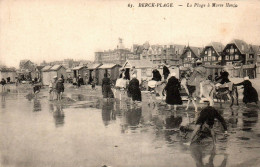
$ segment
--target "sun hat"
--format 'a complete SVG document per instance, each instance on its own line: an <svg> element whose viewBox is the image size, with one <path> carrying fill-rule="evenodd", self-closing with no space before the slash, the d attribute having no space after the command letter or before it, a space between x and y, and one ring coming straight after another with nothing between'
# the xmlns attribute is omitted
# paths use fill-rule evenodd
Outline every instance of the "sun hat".
<svg viewBox="0 0 260 167"><path fill-rule="evenodd" d="M247 77L244 77L244 80L249 80L249 79L248 75Z"/></svg>
<svg viewBox="0 0 260 167"><path fill-rule="evenodd" d="M53 79L56 79L57 77L58 76L54 76Z"/></svg>

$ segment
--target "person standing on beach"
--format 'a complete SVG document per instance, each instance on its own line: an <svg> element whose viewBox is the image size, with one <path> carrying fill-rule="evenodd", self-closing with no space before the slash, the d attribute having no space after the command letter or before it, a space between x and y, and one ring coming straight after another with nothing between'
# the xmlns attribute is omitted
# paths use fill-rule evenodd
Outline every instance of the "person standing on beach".
<svg viewBox="0 0 260 167"><path fill-rule="evenodd" d="M135 77L137 77L135 73L133 76L132 74L132 79L129 83L128 89L128 93L132 99L133 102L138 101L142 101L141 92L139 85L139 82L137 78Z"/></svg>
<svg viewBox="0 0 260 167"><path fill-rule="evenodd" d="M2 88L2 92L5 92L5 89L6 81L3 77L1 81Z"/></svg>
<svg viewBox="0 0 260 167"><path fill-rule="evenodd" d="M114 97L111 87L111 81L109 77L108 79L108 74L106 73L105 72L104 77L102 80L102 90L103 98L109 98L107 99L113 98L114 98Z"/></svg>
<svg viewBox="0 0 260 167"><path fill-rule="evenodd" d="M63 79L61 78L59 78L57 84L56 85L57 99L59 101L61 101L64 90L64 88Z"/></svg>
<svg viewBox="0 0 260 167"><path fill-rule="evenodd" d="M178 110L177 109L177 105L182 105L182 99L180 95L180 90L181 88L179 80L176 77L176 73L171 73L170 77L167 83L165 88L166 94L166 103L170 105L173 105L174 107L174 111Z"/></svg>

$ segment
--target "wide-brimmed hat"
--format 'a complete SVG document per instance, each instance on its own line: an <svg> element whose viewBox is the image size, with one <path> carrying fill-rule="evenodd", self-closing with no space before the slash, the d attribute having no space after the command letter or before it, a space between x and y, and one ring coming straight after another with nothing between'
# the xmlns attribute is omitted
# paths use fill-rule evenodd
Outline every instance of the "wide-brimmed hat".
<svg viewBox="0 0 260 167"><path fill-rule="evenodd" d="M244 77L244 80L249 80L249 79L248 75L247 77Z"/></svg>
<svg viewBox="0 0 260 167"><path fill-rule="evenodd" d="M58 76L54 76L53 79L56 79L57 77Z"/></svg>

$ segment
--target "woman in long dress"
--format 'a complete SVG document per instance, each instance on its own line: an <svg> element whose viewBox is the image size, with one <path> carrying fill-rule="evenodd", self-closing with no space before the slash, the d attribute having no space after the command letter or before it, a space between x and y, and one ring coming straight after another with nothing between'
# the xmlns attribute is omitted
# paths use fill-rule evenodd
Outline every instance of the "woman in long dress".
<svg viewBox="0 0 260 167"><path fill-rule="evenodd" d="M135 73L132 77L132 80L129 82L128 91L129 96L131 97L133 102L138 101L142 101L141 92L139 85L139 82L137 78L135 77L137 77Z"/></svg>
<svg viewBox="0 0 260 167"><path fill-rule="evenodd" d="M114 98L114 95L111 88L111 82L110 77L109 79L106 72L104 75L104 77L102 81L102 90L103 98Z"/></svg>
<svg viewBox="0 0 260 167"><path fill-rule="evenodd" d="M181 105L183 104L180 94L180 90L181 88L179 80L175 77L176 75L175 73L171 73L170 76L171 76L168 80L167 84L165 88L166 94L166 103L170 105L173 105L174 107L175 112L177 109L177 105Z"/></svg>
<svg viewBox="0 0 260 167"><path fill-rule="evenodd" d="M249 77L245 77L243 82L235 84L233 85L236 86L244 86L244 89L243 96L244 94L243 101L245 104L255 102L257 104L259 99L258 98L258 94L256 90L252 85L253 84L249 81Z"/></svg>

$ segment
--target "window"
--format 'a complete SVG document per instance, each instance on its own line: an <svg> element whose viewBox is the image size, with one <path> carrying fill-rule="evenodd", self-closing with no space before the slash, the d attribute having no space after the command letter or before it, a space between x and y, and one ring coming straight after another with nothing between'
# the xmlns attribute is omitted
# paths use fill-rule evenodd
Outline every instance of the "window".
<svg viewBox="0 0 260 167"><path fill-rule="evenodd" d="M242 44L242 51L244 51L245 47L244 48L244 44Z"/></svg>
<svg viewBox="0 0 260 167"><path fill-rule="evenodd" d="M239 55L235 55L235 58L236 60L239 59Z"/></svg>
<svg viewBox="0 0 260 167"><path fill-rule="evenodd" d="M233 50L236 52L237 52L237 49Z"/></svg>
<svg viewBox="0 0 260 167"><path fill-rule="evenodd" d="M214 56L212 56L212 61L215 61L216 59L216 57Z"/></svg>
<svg viewBox="0 0 260 167"><path fill-rule="evenodd" d="M218 60L221 61L222 60L222 56L218 57Z"/></svg>
<svg viewBox="0 0 260 167"><path fill-rule="evenodd" d="M229 52L229 49L227 49L226 52Z"/></svg>
<svg viewBox="0 0 260 167"><path fill-rule="evenodd" d="M208 51L208 56L211 56L212 54L211 50Z"/></svg>
<svg viewBox="0 0 260 167"><path fill-rule="evenodd" d="M234 48L230 49L230 53L233 54L234 53L234 49L232 49Z"/></svg>
<svg viewBox="0 0 260 167"><path fill-rule="evenodd" d="M212 51L213 55L215 52L216 51Z"/></svg>
<svg viewBox="0 0 260 167"><path fill-rule="evenodd" d="M204 61L207 61L207 56L205 56L204 59Z"/></svg>
<svg viewBox="0 0 260 167"><path fill-rule="evenodd" d="M187 57L191 57L191 52L190 50L187 54Z"/></svg>
<svg viewBox="0 0 260 167"><path fill-rule="evenodd" d="M208 59L208 61L211 61L211 56L209 56Z"/></svg>
<svg viewBox="0 0 260 167"><path fill-rule="evenodd" d="M225 56L225 60L229 60L229 56L227 56L229 55Z"/></svg>
<svg viewBox="0 0 260 167"><path fill-rule="evenodd" d="M205 54L207 54L207 51L205 51Z"/></svg>
<svg viewBox="0 0 260 167"><path fill-rule="evenodd" d="M230 55L230 60L234 60L234 56L232 55Z"/></svg>

